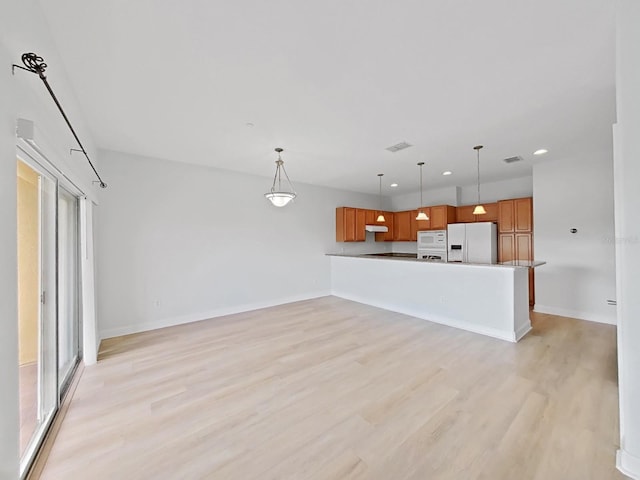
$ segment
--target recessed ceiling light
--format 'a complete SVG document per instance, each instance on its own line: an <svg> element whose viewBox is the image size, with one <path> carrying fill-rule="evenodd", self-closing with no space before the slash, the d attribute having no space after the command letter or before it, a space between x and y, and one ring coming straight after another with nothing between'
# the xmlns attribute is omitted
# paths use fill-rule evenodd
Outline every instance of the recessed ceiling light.
<svg viewBox="0 0 640 480"><path fill-rule="evenodd" d="M450 175L453 173L450 171L445 171L441 173L443 174L441 175L446 176Z"/></svg>
<svg viewBox="0 0 640 480"><path fill-rule="evenodd" d="M254 123L249 122L248 121L245 125L250 128L255 126Z"/></svg>
<svg viewBox="0 0 640 480"><path fill-rule="evenodd" d="M546 149L539 149L534 152L534 155L542 155L548 153L548 150Z"/></svg>
<svg viewBox="0 0 640 480"><path fill-rule="evenodd" d="M397 183L393 183L389 186L392 187L398 187L398 184Z"/></svg>

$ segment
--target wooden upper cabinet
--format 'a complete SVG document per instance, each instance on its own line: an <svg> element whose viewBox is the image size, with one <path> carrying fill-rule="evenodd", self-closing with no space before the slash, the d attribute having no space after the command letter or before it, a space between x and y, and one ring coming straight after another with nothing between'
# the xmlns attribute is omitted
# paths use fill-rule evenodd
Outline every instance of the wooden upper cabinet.
<svg viewBox="0 0 640 480"><path fill-rule="evenodd" d="M431 211L431 207L424 207L415 211L414 220L416 226L416 230L419 231L430 230L432 223L431 218L432 214ZM419 211L423 211L429 218L429 220L415 220L415 218L418 214ZM416 238L417 240L417 235Z"/></svg>
<svg viewBox="0 0 640 480"><path fill-rule="evenodd" d="M366 219L366 210L362 209L356 209L355 216L355 241L366 241L366 233L365 229Z"/></svg>
<svg viewBox="0 0 640 480"><path fill-rule="evenodd" d="M393 223L393 240L398 241L412 241L412 211L403 211L401 212L396 212L392 215L394 216ZM413 220L415 221L415 217Z"/></svg>
<svg viewBox="0 0 640 480"><path fill-rule="evenodd" d="M376 222L376 211L374 210L364 210L365 214L365 225L374 225Z"/></svg>
<svg viewBox="0 0 640 480"><path fill-rule="evenodd" d="M456 223L466 223L475 222L475 218L476 216L472 213L475 206L472 205L468 206L461 206L456 208Z"/></svg>
<svg viewBox="0 0 640 480"><path fill-rule="evenodd" d="M456 223L488 222L498 222L498 203L483 203L486 213L481 215L474 215L473 211L476 205L461 206L456 208Z"/></svg>
<svg viewBox="0 0 640 480"><path fill-rule="evenodd" d="M340 207L336 209L336 241L341 242L366 241L365 225L385 225L390 231L386 233L376 233L375 237L376 241L417 241L417 232L425 230L445 230L450 223L483 222L497 221L499 226L499 233L529 233L533 231L532 197L528 197L501 201L484 205L487 214L481 215L473 215L474 205L455 207L447 205L441 205L421 208L430 219L425 221L415 220L418 210L395 212L381 211L348 207ZM385 217L385 223L377 223L377 217L381 212ZM515 253L515 244L513 248Z"/></svg>
<svg viewBox="0 0 640 480"><path fill-rule="evenodd" d="M526 198L511 199L498 202L498 224L500 233L529 232L533 232L533 221L532 198L527 196Z"/></svg>
<svg viewBox="0 0 640 480"><path fill-rule="evenodd" d="M449 223L454 223L456 220L456 208L448 205L440 205L438 206L433 206L430 208L431 212L430 219L430 230L446 230Z"/></svg>
<svg viewBox="0 0 640 480"><path fill-rule="evenodd" d="M418 215L418 210L414 210L412 211L411 212L411 216L410 221L411 219L410 229L411 241L417 241L418 222L416 219L417 213Z"/></svg>
<svg viewBox="0 0 640 480"><path fill-rule="evenodd" d="M476 222L498 222L498 202L495 203L483 204L487 214L480 215L476 215Z"/></svg>
<svg viewBox="0 0 640 480"><path fill-rule="evenodd" d="M355 209L347 207L336 208L336 242L347 242L355 240Z"/></svg>
<svg viewBox="0 0 640 480"><path fill-rule="evenodd" d="M533 231L533 212L532 197L514 199L515 225L515 232L529 232Z"/></svg>
<svg viewBox="0 0 640 480"><path fill-rule="evenodd" d="M375 234L375 241L393 241L394 237L394 213L385 211L376 211L376 221L373 223L376 225L384 225L388 227L388 232L384 233L380 232ZM386 222L378 222L377 218L379 214L383 214Z"/></svg>
<svg viewBox="0 0 640 480"><path fill-rule="evenodd" d="M513 200L506 200L498 202L498 231L501 233L509 233L514 232L515 223L514 214L514 205Z"/></svg>
<svg viewBox="0 0 640 480"><path fill-rule="evenodd" d="M340 207L336 209L336 242L344 242L365 241L365 218L366 210L347 207Z"/></svg>

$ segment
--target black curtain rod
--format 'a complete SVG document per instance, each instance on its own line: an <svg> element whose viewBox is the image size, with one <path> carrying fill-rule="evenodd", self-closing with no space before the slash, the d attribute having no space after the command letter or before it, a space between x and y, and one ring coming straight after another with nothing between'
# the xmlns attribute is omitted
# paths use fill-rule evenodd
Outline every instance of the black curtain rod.
<svg viewBox="0 0 640 480"><path fill-rule="evenodd" d="M60 103L52 89L44 73L47 66L42 57L38 56L33 53L26 53L22 55L22 61L25 66L24 67L14 64L13 65L13 69L18 68L38 75L43 82L54 101L80 148L80 150L85 156L92 169L99 181L100 188L106 188L107 184L102 180L80 140L69 120ZM71 149L72 152L77 149Z"/></svg>

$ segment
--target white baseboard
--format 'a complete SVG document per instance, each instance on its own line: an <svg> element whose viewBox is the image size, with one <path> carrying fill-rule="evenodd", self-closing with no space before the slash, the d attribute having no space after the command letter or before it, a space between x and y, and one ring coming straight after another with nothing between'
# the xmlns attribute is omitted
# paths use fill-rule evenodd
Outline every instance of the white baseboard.
<svg viewBox="0 0 640 480"><path fill-rule="evenodd" d="M516 342L523 338L524 336L532 330L532 326L531 325L530 320L524 324L517 330L515 331L514 340L512 340Z"/></svg>
<svg viewBox="0 0 640 480"><path fill-rule="evenodd" d="M611 317L600 314L589 312L574 310L542 305L536 303L534 307L534 312L549 314L567 317L612 325L617 325L615 307L613 310L613 316Z"/></svg>
<svg viewBox="0 0 640 480"><path fill-rule="evenodd" d="M619 449L616 454L616 466L619 471L626 475L635 480L640 480L640 458L636 456L632 455L623 449Z"/></svg>
<svg viewBox="0 0 640 480"><path fill-rule="evenodd" d="M423 311L413 310L404 306L391 304L371 299L333 291L332 295L349 300L387 310L426 320L432 322L476 333L511 342L515 342L522 337L517 337L516 332L483 327L470 323L440 316L426 315ZM523 335L529 331L527 330L520 334Z"/></svg>
<svg viewBox="0 0 640 480"><path fill-rule="evenodd" d="M100 330L100 337L102 340L115 337L152 330L189 323L218 317L251 311L316 298L332 295L329 291L321 291L311 293L287 297L266 301L221 308L210 311L190 314L174 317L156 319L156 320L120 327Z"/></svg>

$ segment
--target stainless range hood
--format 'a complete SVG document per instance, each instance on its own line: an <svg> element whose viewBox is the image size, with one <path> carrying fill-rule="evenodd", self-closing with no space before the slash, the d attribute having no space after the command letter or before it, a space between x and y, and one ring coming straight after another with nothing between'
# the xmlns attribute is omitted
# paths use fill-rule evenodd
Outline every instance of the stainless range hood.
<svg viewBox="0 0 640 480"><path fill-rule="evenodd" d="M388 227L383 225L365 225L365 230L368 232L376 232L387 233L388 231Z"/></svg>

